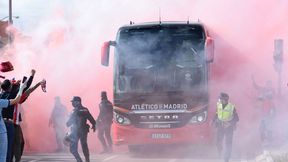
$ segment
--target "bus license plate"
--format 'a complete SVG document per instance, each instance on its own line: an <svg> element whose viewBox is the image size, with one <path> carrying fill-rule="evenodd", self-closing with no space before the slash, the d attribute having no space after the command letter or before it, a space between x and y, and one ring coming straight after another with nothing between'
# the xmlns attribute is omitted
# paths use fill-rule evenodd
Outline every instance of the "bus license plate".
<svg viewBox="0 0 288 162"><path fill-rule="evenodd" d="M153 133L152 135L152 139L171 139L172 137L172 135L167 133Z"/></svg>

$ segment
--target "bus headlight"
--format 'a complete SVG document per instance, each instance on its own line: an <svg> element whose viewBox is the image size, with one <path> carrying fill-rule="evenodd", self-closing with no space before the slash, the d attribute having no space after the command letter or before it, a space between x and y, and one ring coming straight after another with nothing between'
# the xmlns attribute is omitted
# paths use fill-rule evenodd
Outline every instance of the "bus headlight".
<svg viewBox="0 0 288 162"><path fill-rule="evenodd" d="M197 121L201 122L205 119L204 118L203 116L197 116Z"/></svg>
<svg viewBox="0 0 288 162"><path fill-rule="evenodd" d="M204 111L200 113L193 116L190 121L189 123L198 123L206 121L207 117L207 111Z"/></svg>
<svg viewBox="0 0 288 162"><path fill-rule="evenodd" d="M119 124L123 125L127 125L131 124L130 120L122 115L118 114L119 113L114 112L114 120Z"/></svg>

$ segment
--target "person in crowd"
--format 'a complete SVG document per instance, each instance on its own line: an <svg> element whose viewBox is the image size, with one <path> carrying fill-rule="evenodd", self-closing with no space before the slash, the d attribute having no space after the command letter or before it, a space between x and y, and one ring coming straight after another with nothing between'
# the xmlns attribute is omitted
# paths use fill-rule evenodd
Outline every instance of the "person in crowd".
<svg viewBox="0 0 288 162"><path fill-rule="evenodd" d="M219 100L217 103L217 110L214 118L213 121L214 124L217 129L217 139L216 143L217 145L217 150L220 156L222 155L224 136L225 138L225 143L224 162L229 162L229 161L231 155L232 149L233 133L236 128L236 124L239 120L239 118L236 110L235 105L229 102L229 95L226 93L221 92L223 93L220 94Z"/></svg>
<svg viewBox="0 0 288 162"><path fill-rule="evenodd" d="M15 111L15 107L17 107L17 104L13 105L10 105L8 109L3 109L2 114L5 125L7 130L8 144L7 157L6 155L7 161L7 162L11 162L12 161L13 147L15 132L15 125L16 120L14 120L17 112ZM10 99L15 98L19 90L20 83L21 81L20 80L16 81L15 79L9 80L10 79L6 79L2 82L1 86L2 92L0 95L0 98L3 99ZM28 80L25 89L23 89L23 92L25 92L31 85L35 74L35 70L33 68L31 71L31 75ZM23 77L23 81L24 81L26 77Z"/></svg>
<svg viewBox="0 0 288 162"><path fill-rule="evenodd" d="M113 107L112 103L108 100L106 91L102 91L104 92L101 92L101 102L99 105L100 112L98 118L97 117L98 133L98 138L100 141L102 145L103 151L100 153L109 153L113 152L112 147L111 128L113 116Z"/></svg>
<svg viewBox="0 0 288 162"><path fill-rule="evenodd" d="M90 114L89 110L82 105L81 98L78 96L74 96L71 102L74 108L71 114L68 119L67 124L66 122L67 127L71 127L71 131L70 138L71 139L70 144L70 151L78 162L82 162L82 160L78 152L78 144L79 140L80 140L84 156L85 156L85 160L86 162L90 162L89 154L89 150L87 142L87 137L89 130L90 126L87 123L87 119L91 123L93 132L95 132L96 128L96 122L92 115Z"/></svg>
<svg viewBox="0 0 288 162"><path fill-rule="evenodd" d="M67 120L68 113L67 108L63 105L59 96L58 95L55 99L54 107L51 114L49 121L49 127L51 127L52 126L55 132L56 137L57 147L56 152L60 152L64 151L64 147L63 140L65 136L66 131L66 127L65 123Z"/></svg>
<svg viewBox="0 0 288 162"><path fill-rule="evenodd" d="M34 69L31 69L31 74L27 82L27 85L23 91L23 93L19 103L13 105L10 109L6 109L2 111L2 113L5 123L7 131L8 139L7 162L11 162L14 156L16 161L16 162L20 161L23 153L24 147L24 140L22 130L20 124L22 120L21 113L21 104L26 100L30 93L32 93L38 86L42 84L42 82L40 82L33 87L31 89L30 87L32 83L34 76L36 72ZM20 85L20 80L17 81L14 79L11 80L5 79L1 85L1 87L3 91L1 94L1 98L12 98L18 93ZM27 79L24 75L22 82L27 80L25 79Z"/></svg>
<svg viewBox="0 0 288 162"><path fill-rule="evenodd" d="M45 80L41 80L43 81L40 81L35 85L34 86L29 88L23 92L22 96L19 103L14 105L14 114L13 118L14 124L14 130L15 130L14 134L14 138L12 156L12 160L14 156L15 158L15 162L20 162L24 150L25 142L23 133L22 128L20 123L22 123L22 111L23 107L22 105L28 98L31 93L35 91L38 87L43 86L43 84L46 84ZM34 73L35 74L36 70Z"/></svg>
<svg viewBox="0 0 288 162"><path fill-rule="evenodd" d="M274 120L276 116L275 99L275 92L272 83L272 81L268 80L264 86L261 86L257 84L253 76L252 77L253 87L257 90L258 94L257 99L257 107L259 108L260 122L259 130L260 132L260 138L263 144L264 143L268 143L272 142L273 130L272 132L273 124L273 120Z"/></svg>
<svg viewBox="0 0 288 162"><path fill-rule="evenodd" d="M5 162L7 159L8 143L7 131L6 126L4 122L4 121L8 119L4 119L1 113L0 114L0 160L1 162ZM14 108L9 106L16 104L20 101L23 90L27 85L27 81L20 86L18 93L15 98L11 99L0 99L0 110L1 112L3 108ZM11 120L10 122L12 122Z"/></svg>

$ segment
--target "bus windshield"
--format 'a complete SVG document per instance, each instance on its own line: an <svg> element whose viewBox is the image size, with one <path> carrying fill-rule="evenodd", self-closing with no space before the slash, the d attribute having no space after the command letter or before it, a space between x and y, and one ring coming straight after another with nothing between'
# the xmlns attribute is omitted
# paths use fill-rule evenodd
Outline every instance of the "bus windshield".
<svg viewBox="0 0 288 162"><path fill-rule="evenodd" d="M205 38L205 34L202 26L198 25L185 25L179 26L158 26L128 29L124 29L120 31L116 48L117 53L116 58L116 74L117 86L116 91L121 92L155 92L178 91L188 91L201 87L205 80L206 68L204 52Z"/></svg>

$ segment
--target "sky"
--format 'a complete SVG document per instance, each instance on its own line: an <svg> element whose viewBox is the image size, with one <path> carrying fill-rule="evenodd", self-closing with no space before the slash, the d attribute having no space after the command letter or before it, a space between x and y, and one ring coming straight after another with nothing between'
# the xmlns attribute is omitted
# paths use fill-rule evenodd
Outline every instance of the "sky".
<svg viewBox="0 0 288 162"><path fill-rule="evenodd" d="M32 149L39 151L52 151L56 146L49 143L49 139L54 140L53 130L48 127L48 122L53 106L54 96L59 96L70 111L72 107L70 101L74 95L81 96L85 106L88 107L94 117L98 116L98 104L100 100L100 93L103 89L108 91L108 97L112 100L112 67L104 67L100 65L100 51L102 42L115 39L118 28L132 21L136 23L154 21L159 21L159 14L162 21L200 21L205 24L215 42L215 58L211 66L211 106L215 103L219 92L224 91L230 94L232 100L239 108L240 120L244 121L239 127L237 134L241 135L250 128L249 121L254 119L250 112L253 107L253 100L256 93L252 87L251 76L254 75L256 82L263 86L268 79L272 81L274 87L278 87L278 75L275 71L273 65L274 39L284 39L284 60L281 87L284 99L287 95L287 65L286 61L288 32L286 15L288 15L288 0L251 0L247 1L239 0L220 0L216 1L210 0L108 0L22 0L13 2L13 15L21 18L14 19L17 35L13 49L2 51L1 60L12 60L15 70L5 74L6 78L14 78L21 79L23 75L29 75L31 68L36 69L35 83L45 78L47 82L47 93L43 93L40 89L30 96L29 100L24 104L29 131L25 134L31 139L42 133L42 137L31 142ZM0 18L8 16L8 1L0 0ZM94 147L98 142L96 135L92 133L89 138L94 151L99 151L99 147ZM244 143L249 143L250 138L246 138ZM44 143L47 147L45 149L40 146ZM114 59L112 55L110 62ZM284 104L281 102L279 108Z"/></svg>

